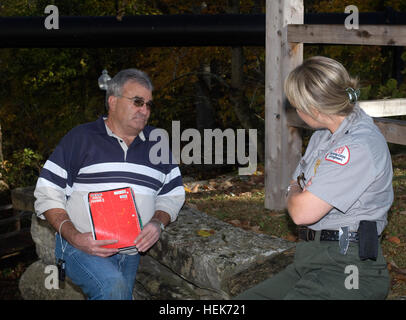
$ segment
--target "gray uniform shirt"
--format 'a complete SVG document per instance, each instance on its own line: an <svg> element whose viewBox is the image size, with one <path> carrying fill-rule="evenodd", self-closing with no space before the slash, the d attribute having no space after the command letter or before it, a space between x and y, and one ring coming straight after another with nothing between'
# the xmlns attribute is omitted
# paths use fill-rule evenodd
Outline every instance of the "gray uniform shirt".
<svg viewBox="0 0 406 320"><path fill-rule="evenodd" d="M353 112L344 119L337 131L332 134L328 129L318 130L312 135L305 153L291 178L295 180L299 174L304 173L307 183L312 177L312 184L306 189L311 193L330 204L334 208L317 222L308 226L314 230L337 230L341 227L348 226L350 231L357 231L360 221L364 220L377 221L378 234L381 234L387 223L387 213L393 201L392 177L393 173L391 159L387 144L385 139L370 117L361 109L357 105Z"/></svg>

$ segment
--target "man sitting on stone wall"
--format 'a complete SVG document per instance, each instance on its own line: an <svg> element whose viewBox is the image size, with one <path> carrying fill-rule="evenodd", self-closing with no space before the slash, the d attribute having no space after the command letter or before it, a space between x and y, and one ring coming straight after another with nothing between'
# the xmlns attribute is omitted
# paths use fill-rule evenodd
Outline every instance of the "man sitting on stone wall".
<svg viewBox="0 0 406 320"><path fill-rule="evenodd" d="M36 198L35 209L38 216L48 221L57 232L55 254L59 262L64 263L66 274L74 283L80 286L89 299L132 299L132 292L140 257L138 252L145 252L157 242L164 227L175 220L184 202L185 194L179 169L176 164L153 164L149 158L150 150L157 141L149 141L149 135L153 128L147 124L153 106L152 97L153 86L145 73L136 69L128 69L120 72L108 83L107 96L109 109L107 117L101 117L96 121L78 126L70 131L60 142L42 169L34 194ZM116 249L103 246L116 243L117 239L94 241L86 202L84 198L88 193L120 188L132 188L144 228L135 240L136 250L121 252Z"/></svg>

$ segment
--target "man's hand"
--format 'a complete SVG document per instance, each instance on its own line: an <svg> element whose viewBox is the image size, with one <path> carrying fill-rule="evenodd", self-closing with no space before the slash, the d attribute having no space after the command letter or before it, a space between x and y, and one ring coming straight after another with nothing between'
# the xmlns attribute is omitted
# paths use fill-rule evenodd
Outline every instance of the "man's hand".
<svg viewBox="0 0 406 320"><path fill-rule="evenodd" d="M81 233L75 228L66 211L63 209L55 208L57 209L51 209L45 212L44 215L49 223L53 226L54 229L64 237L72 246L89 254L98 256L103 257L107 257L112 255L118 252L118 249L110 248L103 248L102 246L115 243L119 240L94 240L91 233Z"/></svg>
<svg viewBox="0 0 406 320"><path fill-rule="evenodd" d="M151 220L143 229L135 240L134 243L137 248L139 252L145 252L155 244L158 240L160 236L161 232L160 223L159 223L155 220Z"/></svg>
<svg viewBox="0 0 406 320"><path fill-rule="evenodd" d="M113 248L104 248L103 246L116 243L119 241L117 240L94 240L91 232L86 233L77 233L73 236L71 240L71 244L78 249L83 251L91 255L102 257L107 257L117 253L119 249Z"/></svg>

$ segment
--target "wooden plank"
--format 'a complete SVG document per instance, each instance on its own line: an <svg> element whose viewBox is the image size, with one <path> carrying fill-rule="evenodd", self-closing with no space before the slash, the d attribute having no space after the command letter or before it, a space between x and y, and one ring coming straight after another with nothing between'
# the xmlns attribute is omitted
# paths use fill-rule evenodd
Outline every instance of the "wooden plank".
<svg viewBox="0 0 406 320"><path fill-rule="evenodd" d="M18 221L24 217L27 216L31 216L32 214L32 212L25 211L21 211L16 214L8 218L0 219L0 226L3 225L9 224L9 223Z"/></svg>
<svg viewBox="0 0 406 320"><path fill-rule="evenodd" d="M21 234L26 234L30 233L30 227L26 227L19 230L6 233L2 234L0 234L0 240L3 240L12 237L17 236Z"/></svg>
<svg viewBox="0 0 406 320"><path fill-rule="evenodd" d="M387 142L402 145L406 145L406 121L392 119L378 118L374 118L375 123L381 131ZM287 122L289 126L296 127L306 128L310 129L297 114L293 108L288 108L286 115L287 117Z"/></svg>
<svg viewBox="0 0 406 320"><path fill-rule="evenodd" d="M301 155L302 140L296 128L288 127L284 107L286 99L284 95L283 84L286 77L296 66L302 63L303 57L303 44L288 43L287 36L287 25L291 23L303 23L304 17L303 0L279 0L277 1L266 1L266 58L265 103L265 208L273 210L281 210L285 208L285 190L290 180L291 175L300 159Z"/></svg>
<svg viewBox="0 0 406 320"><path fill-rule="evenodd" d="M395 144L406 145L406 121L391 119L378 118L374 118L374 122L379 128L387 141Z"/></svg>
<svg viewBox="0 0 406 320"><path fill-rule="evenodd" d="M13 205L12 204L8 204L6 205L1 205L0 207L0 211L2 211L9 210L13 208Z"/></svg>
<svg viewBox="0 0 406 320"><path fill-rule="evenodd" d="M34 190L35 186L29 186L31 187L26 187L16 188L11 190L11 196L13 207L16 210L28 211L35 212L34 205L35 199L34 194Z"/></svg>
<svg viewBox="0 0 406 320"><path fill-rule="evenodd" d="M14 254L18 253L26 249L30 250L35 249L35 244L33 241L30 230L29 228L25 228L14 235L8 237L2 240L0 248L0 260L6 259L10 257Z"/></svg>
<svg viewBox="0 0 406 320"><path fill-rule="evenodd" d="M360 25L358 29L346 29L344 23L337 25L316 25L290 24L288 27L288 41L296 43L338 44L369 45L394 46L406 46L406 25Z"/></svg>
<svg viewBox="0 0 406 320"><path fill-rule="evenodd" d="M366 113L372 117L380 117L397 116L406 115L406 99L383 99L380 100L359 101L359 105Z"/></svg>

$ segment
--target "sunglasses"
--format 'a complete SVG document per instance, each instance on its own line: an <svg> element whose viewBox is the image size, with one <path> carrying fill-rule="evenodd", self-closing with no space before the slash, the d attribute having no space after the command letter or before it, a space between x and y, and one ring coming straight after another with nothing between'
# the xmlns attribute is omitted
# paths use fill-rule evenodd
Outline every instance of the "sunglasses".
<svg viewBox="0 0 406 320"><path fill-rule="evenodd" d="M133 102L134 106L140 108L144 106L144 104L146 105L147 109L151 110L154 106L154 104L152 100L145 102L145 100L143 98L139 97L135 97L131 98L120 95L117 97L125 98Z"/></svg>

